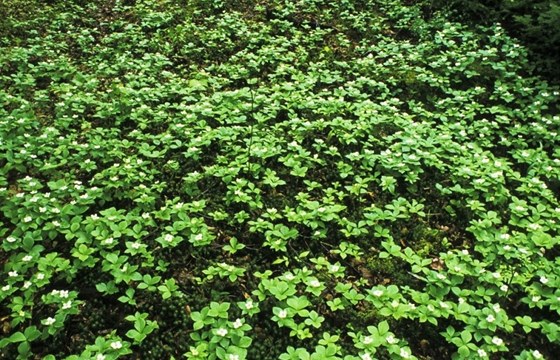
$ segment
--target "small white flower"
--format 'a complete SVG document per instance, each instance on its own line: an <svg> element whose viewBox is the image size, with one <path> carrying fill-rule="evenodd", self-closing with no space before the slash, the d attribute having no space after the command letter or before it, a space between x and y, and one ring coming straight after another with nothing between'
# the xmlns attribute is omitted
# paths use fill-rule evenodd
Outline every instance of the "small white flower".
<svg viewBox="0 0 560 360"><path fill-rule="evenodd" d="M540 296L536 295L534 296L532 296L531 300L534 302L538 302L541 298Z"/></svg>
<svg viewBox="0 0 560 360"><path fill-rule="evenodd" d="M18 272L16 271L11 271L8 273L9 277L16 277L18 276Z"/></svg>
<svg viewBox="0 0 560 360"><path fill-rule="evenodd" d="M68 301L63 303L62 309L70 309L72 305L72 301L70 300Z"/></svg>
<svg viewBox="0 0 560 360"><path fill-rule="evenodd" d="M496 345L496 346L500 346L503 345L503 340L501 338L497 337L493 337L492 339L492 343Z"/></svg>
<svg viewBox="0 0 560 360"><path fill-rule="evenodd" d="M122 343L119 341L114 341L116 342L111 342L110 346L112 347L110 348L117 350L121 348L122 348Z"/></svg>
<svg viewBox="0 0 560 360"><path fill-rule="evenodd" d="M505 233L503 234L501 234L500 237L501 239L506 240L510 239L511 236L509 234Z"/></svg>
<svg viewBox="0 0 560 360"><path fill-rule="evenodd" d="M535 351L532 351L532 354L535 359L542 359L544 358L542 354L537 350L533 350Z"/></svg>
<svg viewBox="0 0 560 360"><path fill-rule="evenodd" d="M379 297L383 295L383 291L378 289L377 289L373 291L372 294L377 297Z"/></svg>
<svg viewBox="0 0 560 360"><path fill-rule="evenodd" d="M45 278L45 274L43 273L38 273L36 276L37 279L39 280L43 280Z"/></svg>
<svg viewBox="0 0 560 360"><path fill-rule="evenodd" d="M137 242L135 242L131 244L131 247L134 249L139 249L141 246L141 244Z"/></svg>
<svg viewBox="0 0 560 360"><path fill-rule="evenodd" d="M494 272L493 274L492 272L492 277L496 278L494 279L499 279L501 276L502 275L498 272Z"/></svg>
<svg viewBox="0 0 560 360"><path fill-rule="evenodd" d="M338 272L340 268L340 266L339 266L335 264L335 265L330 266L330 271L333 272Z"/></svg>
<svg viewBox="0 0 560 360"><path fill-rule="evenodd" d="M368 353L363 353L365 354L361 355L361 359L364 360L372 360L372 358L370 354Z"/></svg>
<svg viewBox="0 0 560 360"><path fill-rule="evenodd" d="M490 314L486 317L486 321L489 323L491 323L494 322L496 320L495 317L491 314Z"/></svg>
<svg viewBox="0 0 560 360"><path fill-rule="evenodd" d="M33 220L31 216L27 216L22 220L26 223L28 223L32 221Z"/></svg>
<svg viewBox="0 0 560 360"><path fill-rule="evenodd" d="M289 273L285 275L284 278L289 281L291 281L295 279L295 276L293 274Z"/></svg>
<svg viewBox="0 0 560 360"><path fill-rule="evenodd" d="M194 239L196 240L194 241L202 241L203 239L203 235L204 234L200 233L196 235L195 235Z"/></svg>
<svg viewBox="0 0 560 360"><path fill-rule="evenodd" d="M24 281L23 287L24 289L28 289L32 284L30 281L26 281L25 283Z"/></svg>
<svg viewBox="0 0 560 360"><path fill-rule="evenodd" d="M478 349L477 352L479 356L485 358L483 357L487 357L487 355L486 351L482 349Z"/></svg>
<svg viewBox="0 0 560 360"><path fill-rule="evenodd" d="M438 273L437 272L436 277L440 280L445 280L446 278L446 276L444 274Z"/></svg>
<svg viewBox="0 0 560 360"><path fill-rule="evenodd" d="M98 220L99 218L100 217L96 214L92 214L91 217L92 220Z"/></svg>
<svg viewBox="0 0 560 360"><path fill-rule="evenodd" d="M33 257L31 255L27 255L23 257L22 260L22 261L27 262L31 261Z"/></svg>
<svg viewBox="0 0 560 360"><path fill-rule="evenodd" d="M245 308L248 310L251 310L254 306L254 304L252 300L250 299L248 299L245 304Z"/></svg>
<svg viewBox="0 0 560 360"><path fill-rule="evenodd" d="M400 356L406 359L410 358L411 355L409 351L403 348L401 348L400 351Z"/></svg>
<svg viewBox="0 0 560 360"><path fill-rule="evenodd" d="M142 218L144 219L148 219L150 218L150 214L146 212L142 214Z"/></svg>
<svg viewBox="0 0 560 360"><path fill-rule="evenodd" d="M105 355L101 354L98 354L95 359L98 360L104 360L106 359Z"/></svg>
<svg viewBox="0 0 560 360"><path fill-rule="evenodd" d="M240 328L243 324L242 320L238 318L233 324L233 327L236 329Z"/></svg>
<svg viewBox="0 0 560 360"><path fill-rule="evenodd" d="M366 344L367 345L372 343L373 342L373 338L370 336L366 336L363 340L363 344Z"/></svg>
<svg viewBox="0 0 560 360"><path fill-rule="evenodd" d="M6 238L6 240L8 243L12 243L17 241L17 239L15 237L11 236L10 236Z"/></svg>
<svg viewBox="0 0 560 360"><path fill-rule="evenodd" d="M68 298L69 295L69 291L67 290L61 290L59 294L60 298Z"/></svg>
<svg viewBox="0 0 560 360"><path fill-rule="evenodd" d="M11 286L10 285L6 285L4 286L0 289L4 292L8 292L6 291L10 290Z"/></svg>
<svg viewBox="0 0 560 360"><path fill-rule="evenodd" d="M50 317L49 317L44 321L45 325L49 326L55 323L57 321L54 318Z"/></svg>
<svg viewBox="0 0 560 360"><path fill-rule="evenodd" d="M547 284L549 281L549 279L544 276L541 276L540 278L540 282L543 284Z"/></svg>
<svg viewBox="0 0 560 360"><path fill-rule="evenodd" d="M283 319L287 317L287 310L283 309L279 311L278 316L279 318Z"/></svg>
<svg viewBox="0 0 560 360"><path fill-rule="evenodd" d="M216 334L223 337L227 335L228 334L228 330L224 328L219 328L216 332Z"/></svg>
<svg viewBox="0 0 560 360"><path fill-rule="evenodd" d="M228 356L228 360L238 360L240 359L238 355L234 354L229 354Z"/></svg>
<svg viewBox="0 0 560 360"><path fill-rule="evenodd" d="M174 236L170 234L166 234L164 237L164 241L168 242L172 242L174 238Z"/></svg>
<svg viewBox="0 0 560 360"><path fill-rule="evenodd" d="M394 344L398 343L398 340L393 337L395 336L391 335L388 335L386 338L387 343L390 344Z"/></svg>
<svg viewBox="0 0 560 360"><path fill-rule="evenodd" d="M527 226L532 230L537 230L541 228L541 225L540 224L532 223Z"/></svg>
<svg viewBox="0 0 560 360"><path fill-rule="evenodd" d="M102 242L106 245L109 245L113 243L114 241L115 240L111 237L110 237L106 239Z"/></svg>
<svg viewBox="0 0 560 360"><path fill-rule="evenodd" d="M508 286L504 284L504 286L503 284L500 288L501 291L506 292L508 291Z"/></svg>
<svg viewBox="0 0 560 360"><path fill-rule="evenodd" d="M314 287L320 287L321 285L321 284L318 280L314 279L309 282L309 286Z"/></svg>

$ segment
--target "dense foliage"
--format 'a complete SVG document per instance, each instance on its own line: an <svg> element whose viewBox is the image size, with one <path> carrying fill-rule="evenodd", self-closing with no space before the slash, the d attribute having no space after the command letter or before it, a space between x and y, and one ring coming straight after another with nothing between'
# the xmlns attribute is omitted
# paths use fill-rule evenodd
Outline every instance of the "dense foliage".
<svg viewBox="0 0 560 360"><path fill-rule="evenodd" d="M500 22L510 34L520 40L531 52L531 63L534 70L546 76L556 83L560 83L560 3L556 0L430 0L425 2L427 8L445 9L456 18L466 22L483 23L487 24Z"/></svg>
<svg viewBox="0 0 560 360"><path fill-rule="evenodd" d="M452 22L436 11L425 17L425 6L374 0L226 0L220 1L138 0L41 3L21 0L2 20L0 63L0 257L3 267L0 273L1 354L4 358L85 359L347 359L549 359L560 352L560 264L558 258L560 231L560 142L559 89L528 73L527 51L497 25L472 27Z"/></svg>

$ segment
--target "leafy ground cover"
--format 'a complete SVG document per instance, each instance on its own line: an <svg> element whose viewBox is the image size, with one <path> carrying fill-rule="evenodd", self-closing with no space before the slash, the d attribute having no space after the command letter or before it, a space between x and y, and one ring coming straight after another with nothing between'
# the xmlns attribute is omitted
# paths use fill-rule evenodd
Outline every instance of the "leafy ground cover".
<svg viewBox="0 0 560 360"><path fill-rule="evenodd" d="M422 14L422 7L401 1L250 1L100 1L35 3L18 1L18 9L2 20L0 84L0 235L2 239L0 287L1 357L8 359L283 359L549 359L560 352L558 240L560 227L559 89L527 72L526 50L505 34L499 25L474 28L447 21L444 14Z"/></svg>

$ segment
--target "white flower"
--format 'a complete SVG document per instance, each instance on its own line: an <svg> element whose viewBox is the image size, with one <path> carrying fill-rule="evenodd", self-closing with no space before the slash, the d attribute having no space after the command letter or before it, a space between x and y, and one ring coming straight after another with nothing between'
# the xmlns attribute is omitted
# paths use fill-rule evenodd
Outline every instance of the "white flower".
<svg viewBox="0 0 560 360"><path fill-rule="evenodd" d="M314 279L309 282L309 286L314 287L320 287L321 285L321 284L318 280Z"/></svg>
<svg viewBox="0 0 560 360"><path fill-rule="evenodd" d="M371 344L373 342L373 338L370 336L366 336L363 340L363 344Z"/></svg>
<svg viewBox="0 0 560 360"><path fill-rule="evenodd" d="M36 276L37 279L39 280L43 280L45 278L45 274L43 273L38 273Z"/></svg>
<svg viewBox="0 0 560 360"><path fill-rule="evenodd" d="M377 289L373 291L372 290L372 294L377 297L379 297L383 295L383 291L378 289Z"/></svg>
<svg viewBox="0 0 560 360"><path fill-rule="evenodd" d="M238 355L234 354L229 354L228 356L228 360L238 360L240 359Z"/></svg>
<svg viewBox="0 0 560 360"><path fill-rule="evenodd" d="M166 234L164 237L164 241L168 242L172 242L174 238L173 235L169 234Z"/></svg>
<svg viewBox="0 0 560 360"><path fill-rule="evenodd" d="M287 310L283 309L279 311L278 316L279 318L283 319L287 317Z"/></svg>
<svg viewBox="0 0 560 360"><path fill-rule="evenodd" d="M105 239L103 243L106 245L109 245L113 243L114 241L115 240L111 237L110 237L106 239Z"/></svg>
<svg viewBox="0 0 560 360"><path fill-rule="evenodd" d="M142 218L145 219L146 219L150 218L150 214L146 212L142 214Z"/></svg>
<svg viewBox="0 0 560 360"><path fill-rule="evenodd" d="M491 314L490 314L486 317L486 321L489 323L491 323L494 322L496 320L495 317Z"/></svg>
<svg viewBox="0 0 560 360"><path fill-rule="evenodd" d="M549 282L548 278L547 278L543 276L540 277L540 282L543 284L547 284Z"/></svg>
<svg viewBox="0 0 560 360"><path fill-rule="evenodd" d="M541 228L541 225L540 224L532 223L527 226L532 230L537 230Z"/></svg>
<svg viewBox="0 0 560 360"><path fill-rule="evenodd" d="M30 281L26 281L23 285L24 290L25 289L28 289L32 284Z"/></svg>
<svg viewBox="0 0 560 360"><path fill-rule="evenodd" d="M536 295L534 296L532 296L531 300L534 302L538 302L541 298L540 296Z"/></svg>
<svg viewBox="0 0 560 360"><path fill-rule="evenodd" d="M61 290L59 294L60 298L68 298L69 295L69 291L67 290Z"/></svg>
<svg viewBox="0 0 560 360"><path fill-rule="evenodd" d="M27 216L22 220L27 223L32 221L33 220L31 216Z"/></svg>
<svg viewBox="0 0 560 360"><path fill-rule="evenodd" d="M18 276L18 272L16 271L11 271L8 273L9 277L16 277Z"/></svg>
<svg viewBox="0 0 560 360"><path fill-rule="evenodd" d="M289 273L285 275L284 278L289 281L291 281L295 279L295 276L293 274Z"/></svg>
<svg viewBox="0 0 560 360"><path fill-rule="evenodd" d="M1 288L1 289L3 292L7 292L11 287L10 285L6 285Z"/></svg>
<svg viewBox="0 0 560 360"><path fill-rule="evenodd" d="M119 341L113 341L115 342L111 342L110 347L113 349L117 350L121 348L122 348L122 343Z"/></svg>
<svg viewBox="0 0 560 360"><path fill-rule="evenodd" d="M252 309L254 306L253 301L250 299L248 299L245 304L245 308L248 310Z"/></svg>
<svg viewBox="0 0 560 360"><path fill-rule="evenodd" d="M16 237L10 236L6 238L6 241L10 243L12 243L16 241L18 239L14 238Z"/></svg>
<svg viewBox="0 0 560 360"><path fill-rule="evenodd" d="M223 337L227 335L228 334L228 330L224 328L219 328L216 332L216 334Z"/></svg>
<svg viewBox="0 0 560 360"><path fill-rule="evenodd" d="M506 292L508 291L508 286L504 284L504 286L503 284L500 288L501 291Z"/></svg>
<svg viewBox="0 0 560 360"><path fill-rule="evenodd" d="M436 277L441 280L445 280L446 278L446 276L444 274L438 273L437 272Z"/></svg>
<svg viewBox="0 0 560 360"><path fill-rule="evenodd" d="M33 257L31 255L27 255L23 257L22 260L22 261L27 262L31 261Z"/></svg>
<svg viewBox="0 0 560 360"><path fill-rule="evenodd" d="M477 352L480 357L487 357L487 355L486 351L482 349L478 349Z"/></svg>
<svg viewBox="0 0 560 360"><path fill-rule="evenodd" d="M494 279L499 279L501 276L502 275L498 272L494 272L493 274L492 272L492 277L496 278Z"/></svg>
<svg viewBox="0 0 560 360"><path fill-rule="evenodd" d="M195 235L195 238L194 236L195 241L202 241L203 239L203 234L199 233L200 234Z"/></svg>
<svg viewBox="0 0 560 360"><path fill-rule="evenodd" d="M131 247L134 249L139 249L141 246L141 244L137 242L135 242L131 244Z"/></svg>
<svg viewBox="0 0 560 360"><path fill-rule="evenodd" d="M394 336L392 335L388 335L386 338L387 343L391 344L395 344L398 343L398 340L394 338Z"/></svg>
<svg viewBox="0 0 560 360"><path fill-rule="evenodd" d="M532 351L532 354L535 359L542 359L544 358L542 354L537 350L533 350L535 351Z"/></svg>
<svg viewBox="0 0 560 360"><path fill-rule="evenodd" d="M496 345L496 346L500 346L503 345L503 340L501 338L497 337L493 337L492 339L492 343Z"/></svg>
<svg viewBox="0 0 560 360"><path fill-rule="evenodd" d="M240 328L243 324L242 320L238 318L233 324L233 327L236 329Z"/></svg>
<svg viewBox="0 0 560 360"><path fill-rule="evenodd" d="M45 319L44 324L48 326L49 326L55 323L57 321L53 318L51 317L47 317L49 318Z"/></svg>
<svg viewBox="0 0 560 360"><path fill-rule="evenodd" d="M410 358L410 352L407 352L409 351L403 348L401 348L400 351L400 356L406 359L409 358Z"/></svg>
<svg viewBox="0 0 560 360"><path fill-rule="evenodd" d="M364 360L372 360L372 358L370 354L368 353L363 353L365 354L361 355L361 359Z"/></svg>
<svg viewBox="0 0 560 360"><path fill-rule="evenodd" d="M72 301L70 300L64 303L63 304L62 309L67 309L71 308L72 304Z"/></svg>
<svg viewBox="0 0 560 360"><path fill-rule="evenodd" d="M105 355L101 354L98 354L95 359L96 360L104 360L106 359Z"/></svg>

